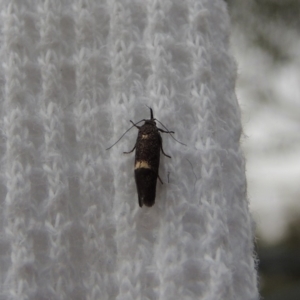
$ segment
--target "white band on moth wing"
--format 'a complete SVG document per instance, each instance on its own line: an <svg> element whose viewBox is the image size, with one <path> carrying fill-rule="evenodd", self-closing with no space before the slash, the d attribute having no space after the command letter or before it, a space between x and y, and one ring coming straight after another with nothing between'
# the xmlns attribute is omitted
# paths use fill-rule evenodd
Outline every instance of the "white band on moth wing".
<svg viewBox="0 0 300 300"><path fill-rule="evenodd" d="M148 162L144 161L137 161L135 165L135 169L143 168L150 169L151 169L150 164L149 166Z"/></svg>

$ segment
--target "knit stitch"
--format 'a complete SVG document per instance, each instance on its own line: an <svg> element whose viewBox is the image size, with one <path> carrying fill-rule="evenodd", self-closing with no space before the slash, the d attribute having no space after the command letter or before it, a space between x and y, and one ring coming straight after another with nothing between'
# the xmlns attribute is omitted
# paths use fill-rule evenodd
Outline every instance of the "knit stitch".
<svg viewBox="0 0 300 300"><path fill-rule="evenodd" d="M107 299L160 299L253 300L258 299L256 266L253 251L253 225L247 202L244 159L240 147L241 126L240 113L235 94L236 66L229 52L229 19L224 0L109 0L42 1L26 0L1 1L1 53L0 82L2 94L0 110L2 116L0 145L1 165L0 200L1 206L0 265L1 299L86 299L90 300ZM109 151L105 151L130 125L129 120L137 121L149 118L149 110L145 105L152 107L156 118L165 124L186 147L174 141L168 134L162 133L164 150L173 158L162 156L159 173L165 184L157 184L156 204L151 208L139 208L133 173L134 154L122 154L133 148L137 134L136 127L130 131Z"/></svg>

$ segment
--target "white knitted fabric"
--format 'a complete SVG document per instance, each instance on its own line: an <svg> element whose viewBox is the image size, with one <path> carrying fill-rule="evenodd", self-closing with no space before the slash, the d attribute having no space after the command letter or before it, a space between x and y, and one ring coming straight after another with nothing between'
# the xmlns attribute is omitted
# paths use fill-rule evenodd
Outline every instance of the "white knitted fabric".
<svg viewBox="0 0 300 300"><path fill-rule="evenodd" d="M253 230L247 202L244 160L239 143L241 132L240 113L234 90L236 75L235 63L229 53L229 20L224 0L218 0L1 0L1 67L0 71L1 101L1 137L0 141L1 171L0 300L93 299L157 299L248 300L258 299L256 272L253 251ZM122 154L133 148L138 131L134 127L122 140L109 151L105 150L131 125L128 120L138 121L151 116L145 104L153 108L154 116L175 132L175 137L188 145L184 146L174 141L169 134L162 134L164 150L172 159L162 156L159 174L165 184L157 183L156 204L151 208L139 208L133 172L134 154Z"/></svg>

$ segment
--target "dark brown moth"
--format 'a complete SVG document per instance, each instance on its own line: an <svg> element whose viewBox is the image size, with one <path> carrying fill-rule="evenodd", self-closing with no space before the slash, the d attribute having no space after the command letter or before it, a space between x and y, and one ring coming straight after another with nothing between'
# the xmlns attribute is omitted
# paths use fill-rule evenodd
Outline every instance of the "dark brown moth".
<svg viewBox="0 0 300 300"><path fill-rule="evenodd" d="M134 148L128 152L123 152L126 154L131 153L136 149L134 170L137 189L139 206L141 207L144 205L149 207L154 206L156 194L156 187L157 177L162 182L158 173L160 158L160 151L167 157L172 158L163 151L161 134L159 132L169 133L174 140L183 145L187 146L180 142L171 135L175 132L169 130L158 120L153 117L153 111L149 106L150 112L150 119L144 119L136 123L130 120L133 125L127 130L125 132L113 145L106 149L107 150L111 149L114 145L118 143L122 138L131 128L135 127L139 130L137 139ZM166 130L157 127L155 121L159 122ZM143 126L138 126L139 123L144 121Z"/></svg>
<svg viewBox="0 0 300 300"><path fill-rule="evenodd" d="M134 147L130 152L123 152L127 154L135 151L135 161L134 170L137 189L139 206L141 207L144 205L149 207L154 206L156 194L156 187L157 177L162 182L159 176L158 172L160 160L160 151L167 157L172 158L163 151L161 134L159 132L168 133L175 133L172 131L166 131L157 127L153 115L153 111L150 107L150 119L144 120L144 124L142 126L138 126L131 121L133 125L139 130L137 139Z"/></svg>

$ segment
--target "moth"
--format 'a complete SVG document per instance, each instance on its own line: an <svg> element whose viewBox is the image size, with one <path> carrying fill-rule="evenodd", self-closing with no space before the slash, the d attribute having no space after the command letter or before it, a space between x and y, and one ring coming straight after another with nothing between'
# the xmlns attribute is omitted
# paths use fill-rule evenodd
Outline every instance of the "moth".
<svg viewBox="0 0 300 300"><path fill-rule="evenodd" d="M156 120L166 129L167 129L162 123L153 117L153 110L149 106L150 112L150 119L144 119L136 123L130 120L133 125L121 136L117 142L107 149L107 150L114 146L132 127L136 127L138 130L138 134L136 142L132 150L124 153L127 154L132 153L135 149L135 156L134 173L138 196L138 202L140 207L145 206L149 207L154 206L156 194L156 184L158 178L162 184L163 183L158 173L160 160L160 151L167 157L172 158L164 152L160 132L165 133L173 134L175 131L164 130L156 126ZM145 123L141 126L136 125L143 121ZM178 141L171 135L176 141L184 145L186 145Z"/></svg>
<svg viewBox="0 0 300 300"><path fill-rule="evenodd" d="M138 197L139 206L141 207L144 205L149 207L153 206L155 202L157 177L162 182L162 181L158 174L160 159L160 150L167 158L172 158L164 152L162 145L162 140L160 132L167 133L175 133L172 131L166 131L156 126L152 108L150 108L150 119L144 120L144 124L140 127L133 123L134 126L139 130L136 142L134 148L128 152L123 153L128 154L135 150L135 160L134 171Z"/></svg>

